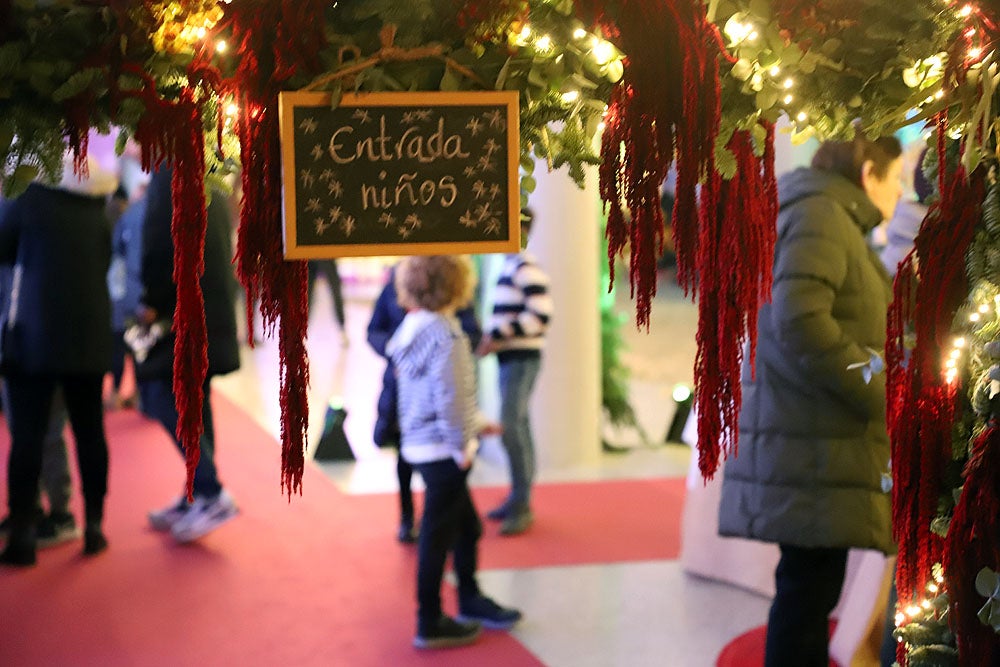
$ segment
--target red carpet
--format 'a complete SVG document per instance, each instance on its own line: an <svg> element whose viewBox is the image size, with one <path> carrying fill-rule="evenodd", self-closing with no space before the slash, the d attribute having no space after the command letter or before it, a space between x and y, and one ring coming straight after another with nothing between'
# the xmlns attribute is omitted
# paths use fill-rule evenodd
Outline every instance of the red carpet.
<svg viewBox="0 0 1000 667"><path fill-rule="evenodd" d="M0 569L0 665L148 666L259 665L347 665L354 667L397 665L535 665L542 664L507 633L487 633L479 643L462 649L422 653L412 650L415 551L393 541L396 513L394 496L345 496L315 467L307 466L303 496L288 500L279 489L279 450L273 439L231 404L221 399L215 401L220 472L244 512L241 517L195 544L182 547L146 528L145 512L178 494L183 472L182 462L163 430L132 412L108 414L112 461L106 523L111 549L96 559L83 560L78 542L39 552L39 566L26 570ZM673 480L540 486L536 499L537 528L525 536L501 540L491 525L481 545L481 569L672 558L677 556L683 481ZM476 497L483 507L500 499L502 489L484 489ZM5 428L0 454L6 460ZM455 597L446 592L446 605Z"/></svg>
<svg viewBox="0 0 1000 667"><path fill-rule="evenodd" d="M766 626L759 626L735 638L723 648L718 657L715 667L759 667L763 666L766 637ZM830 662L830 667L840 667L832 658ZM831 622L830 633L832 634L836 626L836 622Z"/></svg>

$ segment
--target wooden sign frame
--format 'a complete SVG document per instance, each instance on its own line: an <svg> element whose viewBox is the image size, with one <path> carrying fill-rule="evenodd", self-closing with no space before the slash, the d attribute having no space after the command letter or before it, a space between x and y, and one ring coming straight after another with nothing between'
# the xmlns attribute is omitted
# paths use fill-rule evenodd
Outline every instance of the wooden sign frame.
<svg viewBox="0 0 1000 667"><path fill-rule="evenodd" d="M470 92L436 92L370 93L345 94L337 108L331 107L331 94L311 92L282 92L279 96L283 190L284 258L297 260L342 257L450 254L509 253L520 251L519 133L519 107L517 91L474 91ZM478 107L503 108L505 114L506 142L496 150L506 150L506 169L493 180L498 181L505 177L507 200L497 209L506 214L506 233L500 228L499 237L492 239L399 242L302 243L298 234L299 167L296 163L296 139L295 110L304 107L315 109L317 114L330 113L347 108L369 109L404 107L422 108L461 107ZM460 212L455 210L454 221L444 220L441 226L454 225L452 229L469 234L468 215L460 222ZM366 211L365 215L377 215L376 211ZM362 196L365 206L369 201Z"/></svg>

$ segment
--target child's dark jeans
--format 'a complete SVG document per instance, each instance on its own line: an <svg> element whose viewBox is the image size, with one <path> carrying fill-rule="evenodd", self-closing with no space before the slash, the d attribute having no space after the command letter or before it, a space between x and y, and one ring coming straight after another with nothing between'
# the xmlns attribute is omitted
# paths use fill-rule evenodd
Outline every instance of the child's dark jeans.
<svg viewBox="0 0 1000 667"><path fill-rule="evenodd" d="M449 549L453 551L453 563L458 583L459 599L480 595L476 580L478 541L482 533L482 526L472 500L467 482L468 471L462 469L451 459L415 464L414 468L421 474L426 488L424 509L419 538L417 583L418 619L421 624L434 623L442 613L440 593L445 563Z"/></svg>

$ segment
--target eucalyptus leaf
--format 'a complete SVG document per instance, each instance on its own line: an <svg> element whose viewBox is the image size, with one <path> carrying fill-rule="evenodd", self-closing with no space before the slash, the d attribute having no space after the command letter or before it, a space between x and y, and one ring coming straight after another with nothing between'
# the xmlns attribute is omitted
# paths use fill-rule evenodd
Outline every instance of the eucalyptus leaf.
<svg viewBox="0 0 1000 667"><path fill-rule="evenodd" d="M731 72L732 76L741 81L746 81L753 75L753 64L749 60L741 58L733 65Z"/></svg>
<svg viewBox="0 0 1000 667"><path fill-rule="evenodd" d="M4 180L3 194L5 197L12 198L16 197L23 193L32 182L38 177L39 171L38 167L34 165L21 164L17 166L11 174Z"/></svg>
<svg viewBox="0 0 1000 667"><path fill-rule="evenodd" d="M758 108L762 110L767 110L773 107L777 103L778 97L778 91L773 88L769 87L763 89L756 94L755 99Z"/></svg>

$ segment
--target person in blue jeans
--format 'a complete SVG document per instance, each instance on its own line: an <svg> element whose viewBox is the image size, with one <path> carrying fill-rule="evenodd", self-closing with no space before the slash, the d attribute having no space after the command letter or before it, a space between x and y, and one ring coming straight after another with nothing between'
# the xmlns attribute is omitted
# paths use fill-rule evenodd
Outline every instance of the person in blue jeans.
<svg viewBox="0 0 1000 667"><path fill-rule="evenodd" d="M521 617L521 612L499 605L481 592L476 580L479 540L483 529L466 481L478 447L478 436L499 433L499 425L487 422L476 405L475 364L468 339L455 316L456 307L469 303L474 285L469 261L452 255L406 258L397 268L395 282L400 304L409 311L386 347L396 370L398 382L398 411L401 436L401 455L421 474L426 486L424 514L418 542L417 592L417 630L413 643L416 648L437 648L467 644L476 640L481 628L510 629ZM441 585L448 552L452 553L457 582L459 615L457 619L442 613Z"/></svg>
<svg viewBox="0 0 1000 667"><path fill-rule="evenodd" d="M166 506L148 513L149 523L154 530L169 531L177 542L190 542L207 534L237 516L239 511L233 498L220 482L215 460L215 438L210 397L212 377L234 371L239 367L239 349L237 337L232 272L231 226L229 210L221 193L216 192L208 204L204 251L204 269L200 283L203 294L207 337L208 370L203 386L202 414L203 432L200 438L200 455L194 474L192 503L184 494ZM147 192L147 202L142 231L142 296L136 319L151 330L161 329L165 334L147 349L133 344L142 412L160 423L173 439L179 449L183 449L176 433L178 415L173 387L174 338L168 333L177 298L173 274L171 171L165 168L153 174Z"/></svg>
<svg viewBox="0 0 1000 667"><path fill-rule="evenodd" d="M495 352L498 360L501 403L502 442L508 456L511 474L511 489L506 501L486 514L489 519L502 521L500 532L503 536L524 533L535 520L530 505L531 487L535 477L536 455L530 420L530 399L541 365L542 350L553 310L548 276L529 252L523 251L506 256L495 290L493 312L484 337L477 351L481 356ZM531 229L532 217L529 210L522 213L522 238L525 243Z"/></svg>

